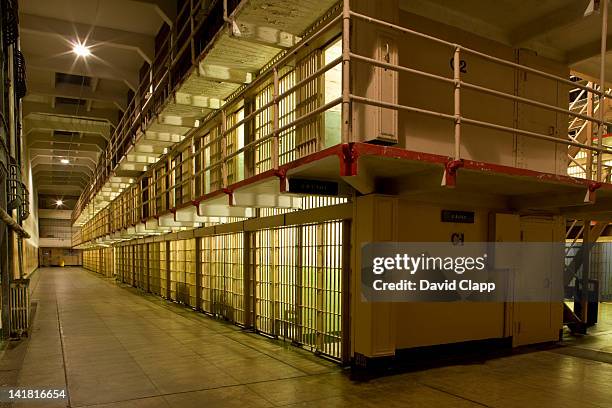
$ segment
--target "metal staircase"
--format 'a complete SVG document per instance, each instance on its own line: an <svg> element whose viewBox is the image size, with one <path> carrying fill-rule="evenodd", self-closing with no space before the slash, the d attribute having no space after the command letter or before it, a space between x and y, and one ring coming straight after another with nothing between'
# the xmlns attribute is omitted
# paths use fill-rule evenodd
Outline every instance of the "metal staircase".
<svg viewBox="0 0 612 408"><path fill-rule="evenodd" d="M589 291L579 291L581 274L584 273L584 267L585 251L590 250L592 243L598 239L609 224L608 222L598 221L591 225L586 225L578 220L574 220L567 226L566 236L566 240L572 239L572 242L567 246L565 255L564 286L566 290L566 297L573 297L576 305L582 300L582 296L588 296ZM586 333L586 329L591 323L581 317L564 302L564 322L573 332ZM589 228L589 246L584 242L585 232L585 228ZM593 280L594 285L597 286L597 281Z"/></svg>
<svg viewBox="0 0 612 408"><path fill-rule="evenodd" d="M600 98L579 88L575 88L570 93L570 102L569 109L573 112L577 114L597 117L597 113L600 108L599 99ZM579 117L570 117L568 125L568 136L570 140L579 143L588 144L589 140L589 131L591 134L590 143L597 144L598 124L589 121ZM582 178L587 178L588 156L587 150L581 148L576 146L568 146L568 163L569 167L568 171L569 175ZM610 160L604 156L602 166L602 181L606 182L610 182L612 171ZM591 87L598 89L598 85L575 77L570 78L578 84ZM591 175L595 175L597 156L592 156L592 169ZM610 93L612 89L607 89L606 92ZM604 130L604 134L608 133Z"/></svg>

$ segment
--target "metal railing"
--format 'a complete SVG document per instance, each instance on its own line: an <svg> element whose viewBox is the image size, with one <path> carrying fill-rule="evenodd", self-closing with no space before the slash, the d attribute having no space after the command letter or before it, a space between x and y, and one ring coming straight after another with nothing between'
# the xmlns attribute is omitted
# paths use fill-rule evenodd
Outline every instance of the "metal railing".
<svg viewBox="0 0 612 408"><path fill-rule="evenodd" d="M156 55L129 103L122 117L111 136L106 149L101 155L95 170L91 188L83 192L75 206L73 220L79 215L99 191L129 148L135 141L138 131L145 130L150 122L155 120L162 106L169 100L180 84L192 70L196 69L198 62L210 45L210 41L226 22L219 23L215 18L219 13L226 16L235 10L239 1L212 2L209 14L202 16L201 12L208 3L204 0L187 0L177 13L177 17L164 41L158 45Z"/></svg>
<svg viewBox="0 0 612 408"><path fill-rule="evenodd" d="M321 123L326 113L339 108L341 134L334 144L356 141L352 133L351 118L356 105L363 104L399 111L405 111L446 120L454 124L449 140L453 147L453 159L462 160L462 131L467 125L509 133L568 147L572 146L591 153L599 158L612 153L612 149L601 144L583 143L565 136L559 137L468 117L462 110L462 93L464 89L567 116L572 120L605 126L612 124L585 112L578 101L583 99L580 95L572 105L565 108L464 81L459 64L453 64L453 76L448 77L368 57L351 50L351 20L357 20L443 45L449 49L449 56L460 62L463 54L470 54L494 64L539 76L604 100L612 95L604 93L591 83L586 85L533 68L486 54L479 51L352 11L349 2L345 1L341 13L331 15L292 49L269 64L268 68L233 96L216 112L208 116L201 126L176 145L92 220L83 228L83 241L125 228L151 217L157 217L196 202L237 182L270 170L277 170L282 165L325 148L326 133ZM362 64L441 82L451 87L452 113L385 101L356 94L351 86L356 64ZM338 94L328 99L324 98L322 85L326 75L340 69L341 82ZM329 43L341 43L341 54L324 61L322 57ZM593 180L605 180L606 168L602 165L590 166Z"/></svg>
<svg viewBox="0 0 612 408"><path fill-rule="evenodd" d="M612 124L594 116L534 100L474 84L463 80L459 63L453 64L453 77L451 78L371 58L350 51L350 41L345 41L343 60L345 68L353 62L363 63L386 69L413 74L422 77L446 83L453 87L453 114L385 102L353 94L346 95L347 90L343 88L343 100L350 99L351 101L390 109L407 111L449 120L454 123L454 160L462 159L461 148L461 132L463 125L469 125L516 134L567 146L574 146L594 153L599 156L605 153L612 153L612 149L601 144L601 137L597 146L578 142L564 137L558 137L470 118L462 114L461 97L463 88L551 111L603 126ZM342 17L345 22L343 26L343 38L350 38L350 20L356 19L400 33L415 36L449 48L454 61L460 61L463 54L469 54L497 64L552 80L558 83L571 86L589 94L597 95L603 101L612 94L604 93L592 86L584 85L537 69L500 58L429 35L350 10L349 0L345 0ZM598 182L603 180L602 161L598 160L595 178Z"/></svg>
<svg viewBox="0 0 612 408"><path fill-rule="evenodd" d="M9 164L9 168L7 180L8 198L8 210L17 209L18 211L18 219L22 221L28 218L30 214L29 199L29 192L22 180L20 165Z"/></svg>

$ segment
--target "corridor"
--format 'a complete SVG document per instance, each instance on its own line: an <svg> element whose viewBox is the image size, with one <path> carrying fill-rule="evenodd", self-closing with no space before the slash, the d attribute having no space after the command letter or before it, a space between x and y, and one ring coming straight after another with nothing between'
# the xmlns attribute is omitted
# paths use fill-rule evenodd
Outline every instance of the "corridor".
<svg viewBox="0 0 612 408"><path fill-rule="evenodd" d="M252 333L164 301L152 295L137 295L134 289L123 287L80 268L41 268L32 279L35 312L31 338L7 349L2 361L26 347L17 383L20 387L67 388L70 400L47 402L43 406L98 407L258 407L281 406L320 407L435 407L460 407L481 406L500 407L537 406L541 407L610 406L612 366L601 362L575 357L552 350L524 353L474 364L445 367L375 378L368 381L351 381L347 370L305 351ZM591 395L586 403L580 396L587 392ZM42 406L26 402L19 406Z"/></svg>

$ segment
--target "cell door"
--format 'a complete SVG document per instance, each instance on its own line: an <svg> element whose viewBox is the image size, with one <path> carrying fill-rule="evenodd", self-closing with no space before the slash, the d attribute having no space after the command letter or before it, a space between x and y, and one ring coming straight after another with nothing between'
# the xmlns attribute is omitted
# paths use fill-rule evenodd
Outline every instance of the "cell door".
<svg viewBox="0 0 612 408"><path fill-rule="evenodd" d="M521 241L535 244L522 246L523 253L518 265L521 271L538 270L541 274L536 278L522 274L515 281L516 291L522 293L530 291L529 287L540 284L533 279L547 279L552 282L556 274L553 272L563 267L564 260L561 254L558 258L553 255L560 241L559 222L553 219L522 218L521 223ZM552 341L558 338L558 333L562 326L562 303L557 299L553 299L553 285L551 285L548 292L537 295L548 301L538 302L515 302L513 306L513 346Z"/></svg>

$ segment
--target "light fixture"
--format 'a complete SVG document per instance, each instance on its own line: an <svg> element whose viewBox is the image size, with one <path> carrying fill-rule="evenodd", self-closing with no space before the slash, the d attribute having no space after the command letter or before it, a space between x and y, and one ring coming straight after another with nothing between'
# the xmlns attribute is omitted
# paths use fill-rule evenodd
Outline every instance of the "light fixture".
<svg viewBox="0 0 612 408"><path fill-rule="evenodd" d="M60 162L63 164L68 164L70 163L69 159L60 159Z"/></svg>
<svg viewBox="0 0 612 408"><path fill-rule="evenodd" d="M91 55L91 52L89 48L83 44L79 43L75 43L73 46L73 51L76 55L80 57L84 57L84 58Z"/></svg>
<svg viewBox="0 0 612 408"><path fill-rule="evenodd" d="M63 200L59 199L57 199L55 204L57 205L55 206L59 206L58 207L63 205Z"/></svg>

